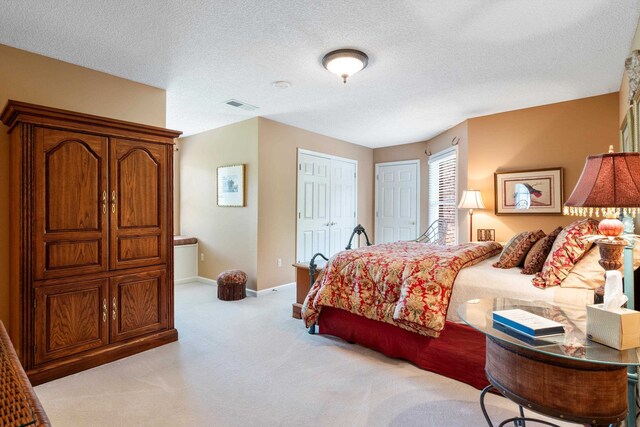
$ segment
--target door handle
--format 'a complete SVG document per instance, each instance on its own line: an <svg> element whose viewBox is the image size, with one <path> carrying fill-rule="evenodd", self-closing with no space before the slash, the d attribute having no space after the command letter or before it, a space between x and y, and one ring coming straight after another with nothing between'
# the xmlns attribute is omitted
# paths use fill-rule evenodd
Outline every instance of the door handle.
<svg viewBox="0 0 640 427"><path fill-rule="evenodd" d="M103 317L103 323L106 323L107 317L107 300L105 297L103 300Z"/></svg>
<svg viewBox="0 0 640 427"><path fill-rule="evenodd" d="M409 223L410 225L414 225L417 223L414 221L410 221Z"/></svg>
<svg viewBox="0 0 640 427"><path fill-rule="evenodd" d="M335 222L331 222L330 225L332 226L338 224Z"/></svg>
<svg viewBox="0 0 640 427"><path fill-rule="evenodd" d="M107 192L108 191L104 190L102 196L102 207L103 215L106 215L107 211L107 206L108 202L107 197Z"/></svg>
<svg viewBox="0 0 640 427"><path fill-rule="evenodd" d="M111 202L112 208L112 213L115 213L116 211L116 201L117 203L116 193L114 189L112 192Z"/></svg>
<svg viewBox="0 0 640 427"><path fill-rule="evenodd" d="M112 316L113 320L116 320L117 316L117 306L116 297L114 297L112 301Z"/></svg>
<svg viewBox="0 0 640 427"><path fill-rule="evenodd" d="M326 222L328 223L324 224L324 226L331 226L331 222Z"/></svg>

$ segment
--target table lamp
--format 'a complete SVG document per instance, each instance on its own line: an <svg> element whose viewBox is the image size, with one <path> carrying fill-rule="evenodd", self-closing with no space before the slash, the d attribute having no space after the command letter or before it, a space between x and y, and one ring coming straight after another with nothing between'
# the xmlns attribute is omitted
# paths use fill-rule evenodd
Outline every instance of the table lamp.
<svg viewBox="0 0 640 427"><path fill-rule="evenodd" d="M623 266L622 255L624 248L630 245L629 241L620 237L624 230L623 224L619 218L622 214L633 217L640 213L640 153L627 152L623 153L614 153L611 145L608 153L588 156L582 173L571 195L565 204L564 214L589 217L604 217L599 224L598 230L604 237L597 240L601 258L599 264L606 270L616 270ZM633 259L630 268L625 270L625 283L628 277L627 271L631 272L631 281L633 270Z"/></svg>
<svg viewBox="0 0 640 427"><path fill-rule="evenodd" d="M469 240L473 242L473 229L472 225L473 209L484 209L485 207L480 190L464 190L458 207L460 209L469 209L470 221L470 229Z"/></svg>

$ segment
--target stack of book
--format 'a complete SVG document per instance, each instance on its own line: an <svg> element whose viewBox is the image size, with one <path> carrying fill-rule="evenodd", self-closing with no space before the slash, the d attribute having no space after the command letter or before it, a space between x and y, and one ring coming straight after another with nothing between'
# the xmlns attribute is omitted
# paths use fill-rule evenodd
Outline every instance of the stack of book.
<svg viewBox="0 0 640 427"><path fill-rule="evenodd" d="M531 345L540 345L549 344L551 343L543 338L564 334L564 329L562 324L546 318L528 312L520 309L511 309L507 310L493 311L493 327L500 331L523 341Z"/></svg>

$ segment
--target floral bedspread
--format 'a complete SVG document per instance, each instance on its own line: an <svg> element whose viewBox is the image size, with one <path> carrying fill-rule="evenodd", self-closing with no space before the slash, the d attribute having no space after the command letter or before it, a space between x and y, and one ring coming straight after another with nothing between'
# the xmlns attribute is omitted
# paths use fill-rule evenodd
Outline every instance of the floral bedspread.
<svg viewBox="0 0 640 427"><path fill-rule="evenodd" d="M453 284L460 269L477 263L500 252L502 246L494 242L471 243L449 246L410 242L398 242L365 247L341 252L332 257L315 282L305 300L302 310L302 317L308 327L317 320L323 306L339 308L371 319L389 323L425 336L438 337L444 326Z"/></svg>

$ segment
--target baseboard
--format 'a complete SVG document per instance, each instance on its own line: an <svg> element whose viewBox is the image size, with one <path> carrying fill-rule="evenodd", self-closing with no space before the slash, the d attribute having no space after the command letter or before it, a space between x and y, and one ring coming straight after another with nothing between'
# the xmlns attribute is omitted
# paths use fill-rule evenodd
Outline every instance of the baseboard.
<svg viewBox="0 0 640 427"><path fill-rule="evenodd" d="M269 293L285 287L291 286L295 286L295 282L285 284L257 291L251 289L247 289L246 292L247 296L255 297L264 296ZM218 286L217 285L216 281L211 279L199 276L199 277L191 279L191 281L195 281L206 284ZM178 284L178 282L175 283Z"/></svg>
<svg viewBox="0 0 640 427"><path fill-rule="evenodd" d="M217 286L217 282L215 280L207 278L200 276L199 276L194 280L202 283Z"/></svg>
<svg viewBox="0 0 640 427"><path fill-rule="evenodd" d="M269 288L258 291L247 289L247 295L255 297L264 296L267 294L271 292L277 292L279 289L284 288L290 286L295 286L295 282L291 282L293 283L289 283Z"/></svg>
<svg viewBox="0 0 640 427"><path fill-rule="evenodd" d="M183 278L185 279L174 280L174 284L177 285L187 283L200 281L198 276L192 276L194 277Z"/></svg>

